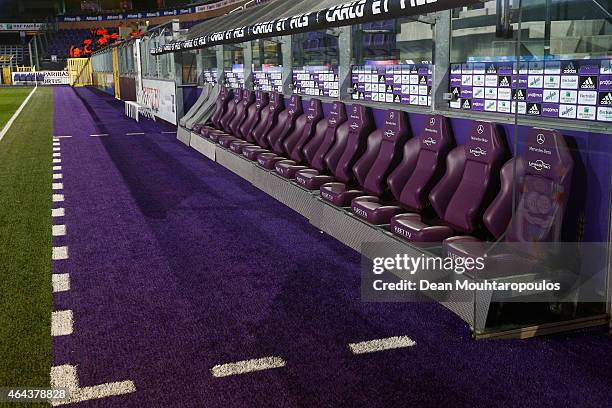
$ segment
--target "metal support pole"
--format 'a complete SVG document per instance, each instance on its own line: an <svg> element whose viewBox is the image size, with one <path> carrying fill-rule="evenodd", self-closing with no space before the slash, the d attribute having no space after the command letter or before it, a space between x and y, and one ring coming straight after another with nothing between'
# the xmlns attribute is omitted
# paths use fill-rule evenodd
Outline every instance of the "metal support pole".
<svg viewBox="0 0 612 408"><path fill-rule="evenodd" d="M293 83L292 74L293 66L292 43L292 35L282 36L281 49L281 55L283 56L282 63L282 68L283 94L287 96L291 96L293 89Z"/></svg>
<svg viewBox="0 0 612 408"><path fill-rule="evenodd" d="M448 101L444 101L443 94L449 91L450 53L451 31L451 10L444 10L446 11L437 12L435 18L435 23L432 28L433 30L433 62L432 89L432 102L431 107L433 111L448 107Z"/></svg>
<svg viewBox="0 0 612 408"><path fill-rule="evenodd" d="M174 72L175 92L176 97L175 99L176 115L177 123L184 115L184 111L183 82L183 67L182 60L183 60L181 52L176 52L168 55L173 58L174 66Z"/></svg>
<svg viewBox="0 0 612 408"><path fill-rule="evenodd" d="M217 45L216 48L217 70L217 84L221 85L222 87L225 83L224 72L224 45Z"/></svg>
<svg viewBox="0 0 612 408"><path fill-rule="evenodd" d="M31 40L29 43L28 41L29 58L30 62L30 66L34 66L34 63L32 51Z"/></svg>
<svg viewBox="0 0 612 408"><path fill-rule="evenodd" d="M252 54L252 45L251 40L242 44L243 48L243 63L244 87L249 90L253 90L253 82L252 65L253 61Z"/></svg>
<svg viewBox="0 0 612 408"><path fill-rule="evenodd" d="M37 70L41 69L40 68L38 50L38 46L36 41L34 37L34 41L35 61Z"/></svg>
<svg viewBox="0 0 612 408"><path fill-rule="evenodd" d="M338 42L339 54L338 80L339 86L339 100L347 100L351 99L351 66L353 62L352 45L352 27L348 26L349 27L342 27L338 30L339 32Z"/></svg>

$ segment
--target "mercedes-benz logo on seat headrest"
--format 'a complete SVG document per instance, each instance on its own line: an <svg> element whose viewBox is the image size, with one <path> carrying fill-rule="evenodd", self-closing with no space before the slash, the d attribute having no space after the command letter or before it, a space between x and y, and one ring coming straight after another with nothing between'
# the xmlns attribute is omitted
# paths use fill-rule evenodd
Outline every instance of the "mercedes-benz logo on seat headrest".
<svg viewBox="0 0 612 408"><path fill-rule="evenodd" d="M480 134L482 134L484 131L484 126L482 125L478 125L477 129L477 133Z"/></svg>
<svg viewBox="0 0 612 408"><path fill-rule="evenodd" d="M390 112L389 117L390 119L394 119L394 112Z"/></svg>
<svg viewBox="0 0 612 408"><path fill-rule="evenodd" d="M541 134L538 134L536 138L537 142L537 143L541 145L545 143L545 139L544 135L540 133Z"/></svg>
<svg viewBox="0 0 612 408"><path fill-rule="evenodd" d="M436 125L435 124L435 117L431 117L433 118L430 118L430 126Z"/></svg>

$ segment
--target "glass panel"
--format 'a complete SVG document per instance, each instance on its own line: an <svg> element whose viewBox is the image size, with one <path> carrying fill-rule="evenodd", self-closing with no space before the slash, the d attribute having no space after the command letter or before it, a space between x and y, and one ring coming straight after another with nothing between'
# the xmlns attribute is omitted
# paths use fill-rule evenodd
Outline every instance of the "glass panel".
<svg viewBox="0 0 612 408"><path fill-rule="evenodd" d="M352 65L352 75L353 99L377 102L406 104L421 106L431 106L432 69L431 65L433 46L431 25L414 19L401 18L399 19L359 24L353 27L353 52L357 65Z"/></svg>
<svg viewBox="0 0 612 408"><path fill-rule="evenodd" d="M253 71L253 85L255 90L260 90L269 92L274 91L282 92L282 87L283 83L282 78L282 58L281 43L274 39L259 39L251 42L252 49Z"/></svg>
<svg viewBox="0 0 612 408"><path fill-rule="evenodd" d="M293 82L293 93L315 96L339 97L338 68L339 60L338 37L324 30L297 34L292 36Z"/></svg>
<svg viewBox="0 0 612 408"><path fill-rule="evenodd" d="M201 83L209 83L213 85L217 83L217 64L216 47L211 47L200 50L202 69L201 79Z"/></svg>

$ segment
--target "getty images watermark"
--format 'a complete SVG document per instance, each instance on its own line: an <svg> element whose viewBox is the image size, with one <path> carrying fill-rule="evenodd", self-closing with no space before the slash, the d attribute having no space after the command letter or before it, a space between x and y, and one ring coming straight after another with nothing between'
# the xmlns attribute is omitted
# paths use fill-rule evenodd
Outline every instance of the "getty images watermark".
<svg viewBox="0 0 612 408"><path fill-rule="evenodd" d="M572 244L555 245L547 244L503 244L494 246L479 242L462 245L462 253L453 252L453 248L435 247L406 247L403 251L378 243L365 243L362 249L362 300L367 301L471 301L478 295L489 296L496 301L511 302L546 302L573 301L577 293L587 301L601 301L601 292L596 288L602 286L597 281L597 274L583 273L588 270L597 270L599 260L604 259L597 254L604 248ZM588 252L588 261L582 258Z"/></svg>

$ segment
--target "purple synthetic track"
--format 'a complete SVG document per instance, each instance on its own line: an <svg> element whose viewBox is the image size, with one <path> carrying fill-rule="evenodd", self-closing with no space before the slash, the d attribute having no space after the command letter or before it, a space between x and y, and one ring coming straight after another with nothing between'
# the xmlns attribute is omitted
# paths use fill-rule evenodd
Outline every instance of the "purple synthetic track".
<svg viewBox="0 0 612 408"><path fill-rule="evenodd" d="M55 239L55 245L68 245L70 259L54 263L54 273L70 273L71 290L55 294L55 310L72 309L74 316L74 334L53 339L53 365L76 364L81 386L132 379L136 393L81 403L85 406L114 407L595 407L612 406L612 341L601 331L519 341L474 341L464 323L437 304L381 304L360 302L359 255L311 226L305 219L220 166L178 142L167 126L146 121L139 124L123 116L121 103L92 89L60 87L55 89L55 134L74 136L61 141L64 190L66 215L67 237ZM283 357L287 367L216 379L209 373L213 365L268 356ZM354 356L347 347L349 343L405 334L417 342L414 347ZM108 132L108 138L88 136ZM129 132L142 132L146 135L126 136Z"/></svg>

